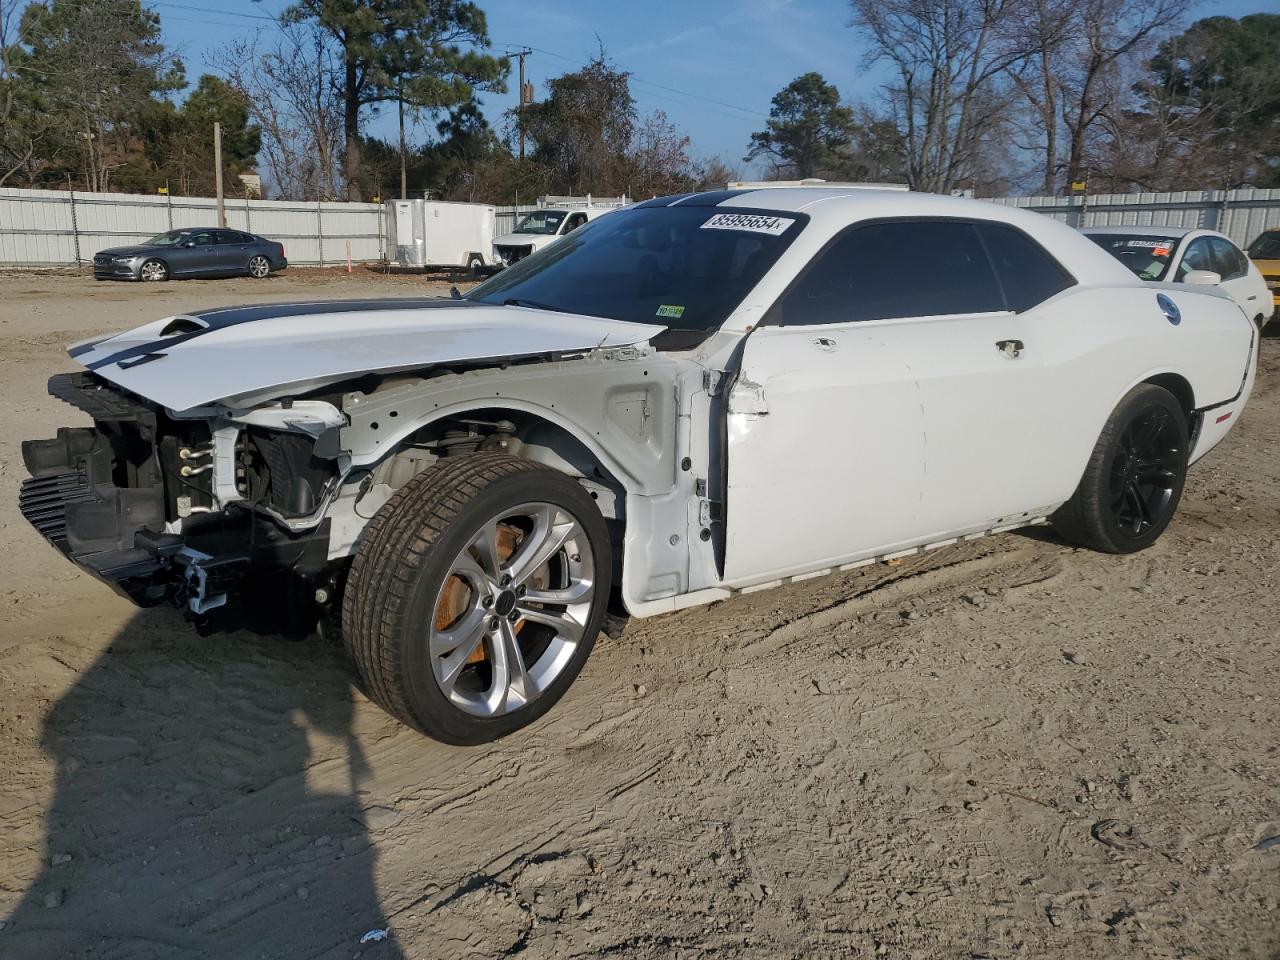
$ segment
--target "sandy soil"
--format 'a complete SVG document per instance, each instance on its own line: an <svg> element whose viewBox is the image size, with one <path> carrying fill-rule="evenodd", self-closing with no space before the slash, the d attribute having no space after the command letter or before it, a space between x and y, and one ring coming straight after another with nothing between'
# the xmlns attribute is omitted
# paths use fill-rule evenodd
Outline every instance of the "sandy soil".
<svg viewBox="0 0 1280 960"><path fill-rule="evenodd" d="M180 310L224 302L420 292L420 279L299 273L269 281L198 281L147 287L52 275L0 276L0 704L0 958L438 958L539 957L1266 958L1280 957L1280 842L1280 751L1280 337L1265 338L1255 399L1229 439L1191 475L1180 516L1155 549L1124 559L1070 549L1043 531L1009 535L626 626L600 645L568 697L536 728L482 749L444 748L398 726L354 690L343 659L316 636L300 643L245 633L199 638L171 612L139 613L63 561L24 524L15 508L20 438L46 436L80 415L44 395L45 378L68 367L64 342ZM388 939L359 944L363 934L387 928Z"/></svg>

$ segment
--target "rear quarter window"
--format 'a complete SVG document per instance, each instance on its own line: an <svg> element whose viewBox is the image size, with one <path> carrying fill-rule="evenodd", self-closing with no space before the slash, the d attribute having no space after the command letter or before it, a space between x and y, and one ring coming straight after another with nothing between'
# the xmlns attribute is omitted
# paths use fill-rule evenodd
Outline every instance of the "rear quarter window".
<svg viewBox="0 0 1280 960"><path fill-rule="evenodd" d="M1007 309L1022 313L1075 284L1075 280L1067 270L1038 243L1020 230L1003 224L986 222L976 225L1002 287Z"/></svg>

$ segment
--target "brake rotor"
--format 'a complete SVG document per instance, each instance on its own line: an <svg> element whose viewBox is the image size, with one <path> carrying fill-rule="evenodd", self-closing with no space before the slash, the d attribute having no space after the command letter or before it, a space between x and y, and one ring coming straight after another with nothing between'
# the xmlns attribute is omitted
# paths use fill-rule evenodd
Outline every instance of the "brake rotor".
<svg viewBox="0 0 1280 960"><path fill-rule="evenodd" d="M454 623L470 605L472 588L462 579L454 575L450 575L436 608L434 622L436 630L444 630ZM523 533L517 528L500 523L497 527L496 550L498 562L505 562L515 551L523 538ZM468 659L467 664L484 662L486 658L485 646L482 642ZM522 619L514 625L517 634L522 630L524 623Z"/></svg>

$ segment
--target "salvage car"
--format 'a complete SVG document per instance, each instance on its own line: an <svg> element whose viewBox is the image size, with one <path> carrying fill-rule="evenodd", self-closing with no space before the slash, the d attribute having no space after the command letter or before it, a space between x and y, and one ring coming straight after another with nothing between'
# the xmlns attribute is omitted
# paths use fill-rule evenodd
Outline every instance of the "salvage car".
<svg viewBox="0 0 1280 960"><path fill-rule="evenodd" d="M1219 285L1262 329L1270 319L1274 310L1268 285L1259 269L1228 237L1215 231L1162 226L1087 227L1083 233L1144 280L1202 285Z"/></svg>
<svg viewBox="0 0 1280 960"><path fill-rule="evenodd" d="M249 276L260 280L288 267L284 246L279 243L244 231L214 228L190 228L163 232L141 244L105 249L95 254L93 260L95 279L116 279L160 282L175 278Z"/></svg>
<svg viewBox="0 0 1280 960"><path fill-rule="evenodd" d="M53 376L49 391L94 420L25 444L21 511L74 562L142 605L177 603L193 618L211 617L268 583L275 601L295 596L339 628L369 695L403 722L451 744L487 742L533 722L563 695L589 656L612 596L630 616L648 616L1046 521L1069 542L1116 554L1148 548L1171 522L1188 472L1237 422L1254 383L1257 327L1218 287L1145 284L1078 232L1035 213L975 201L895 191L813 188L731 190L655 199L598 220L482 283L460 299L352 301L197 310L69 348L83 370Z"/></svg>

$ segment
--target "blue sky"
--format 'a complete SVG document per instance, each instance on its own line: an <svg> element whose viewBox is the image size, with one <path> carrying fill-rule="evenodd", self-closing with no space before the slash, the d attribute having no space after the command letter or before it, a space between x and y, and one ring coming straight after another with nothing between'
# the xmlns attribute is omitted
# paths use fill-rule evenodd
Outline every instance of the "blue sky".
<svg viewBox="0 0 1280 960"><path fill-rule="evenodd" d="M836 85L847 100L874 98L878 76L866 70L863 45L848 24L851 9L847 0L489 0L481 0L496 52L527 46L535 51L525 62L539 98L546 79L577 68L594 54L601 43L616 65L633 73L632 92L642 112L661 110L692 138L695 157L718 155L738 163L746 152L751 132L763 128L773 94L799 74L815 69ZM273 26L265 19L285 8L286 0L143 0L160 15L166 40L185 59L190 80L212 69L212 56L234 38ZM1205 0L1196 7L1194 18L1213 15L1241 16L1274 9L1275 0ZM514 69L510 94L483 96L486 112L494 123L515 101ZM394 136L393 116L372 122L373 133Z"/></svg>

